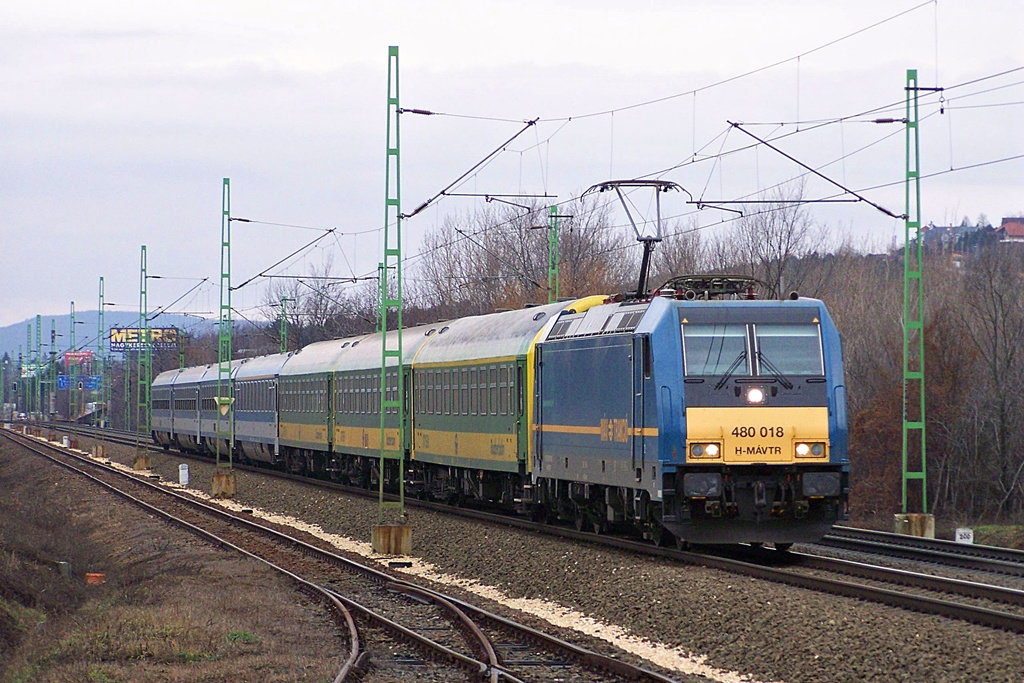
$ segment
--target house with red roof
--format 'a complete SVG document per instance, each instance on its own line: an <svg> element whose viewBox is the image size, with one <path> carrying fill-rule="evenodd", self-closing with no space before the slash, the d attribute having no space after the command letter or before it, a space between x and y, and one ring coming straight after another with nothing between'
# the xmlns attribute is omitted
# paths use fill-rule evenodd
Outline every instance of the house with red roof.
<svg viewBox="0 0 1024 683"><path fill-rule="evenodd" d="M1024 217L1003 217L1000 228L996 231L1001 242L1024 242Z"/></svg>

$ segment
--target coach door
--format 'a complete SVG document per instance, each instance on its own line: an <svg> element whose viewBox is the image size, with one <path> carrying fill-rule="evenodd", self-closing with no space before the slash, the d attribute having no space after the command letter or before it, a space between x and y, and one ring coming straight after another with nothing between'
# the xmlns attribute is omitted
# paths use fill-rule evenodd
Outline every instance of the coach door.
<svg viewBox="0 0 1024 683"><path fill-rule="evenodd" d="M630 429L630 438L632 446L632 464L634 476L637 481L641 481L646 455L646 445L642 429L645 423L644 406L644 397L645 375L649 376L650 359L649 340L648 335L637 335L632 338L632 411Z"/></svg>

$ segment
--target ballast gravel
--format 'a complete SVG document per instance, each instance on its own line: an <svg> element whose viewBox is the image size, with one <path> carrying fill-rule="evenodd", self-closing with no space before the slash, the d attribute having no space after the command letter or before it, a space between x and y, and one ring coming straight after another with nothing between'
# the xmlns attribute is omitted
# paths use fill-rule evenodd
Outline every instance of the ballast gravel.
<svg viewBox="0 0 1024 683"><path fill-rule="evenodd" d="M663 560L411 508L408 517L413 529L413 554L445 573L498 588L509 597L548 600L668 648L681 648L706 664L708 679L805 682L838 681L1024 681L1024 637L959 621L927 615ZM377 522L377 502L244 471L237 471L237 503L300 519L332 533L368 543L372 525ZM152 455L152 472L177 482L179 463L189 463L192 488L209 492L215 466L172 453ZM134 449L106 444L107 457L130 466L134 458ZM570 640L609 649L593 639L550 628ZM536 617L512 616L525 623L541 625ZM695 680L680 670L680 680ZM83 438L84 449L93 442Z"/></svg>

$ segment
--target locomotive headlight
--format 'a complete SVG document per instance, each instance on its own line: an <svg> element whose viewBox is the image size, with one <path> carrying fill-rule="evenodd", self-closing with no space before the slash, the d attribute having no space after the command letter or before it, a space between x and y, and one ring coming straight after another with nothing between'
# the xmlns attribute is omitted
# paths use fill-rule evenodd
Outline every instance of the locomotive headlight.
<svg viewBox="0 0 1024 683"><path fill-rule="evenodd" d="M690 445L689 450L690 456L694 458L716 459L720 457L720 445L717 443L695 443Z"/></svg>
<svg viewBox="0 0 1024 683"><path fill-rule="evenodd" d="M747 402L753 404L758 404L763 403L765 396L764 391L760 388L756 387L752 387L747 391L746 398Z"/></svg>
<svg viewBox="0 0 1024 683"><path fill-rule="evenodd" d="M825 444L820 442L816 442L814 443L797 443L795 447L795 452L797 457L822 457L825 453Z"/></svg>

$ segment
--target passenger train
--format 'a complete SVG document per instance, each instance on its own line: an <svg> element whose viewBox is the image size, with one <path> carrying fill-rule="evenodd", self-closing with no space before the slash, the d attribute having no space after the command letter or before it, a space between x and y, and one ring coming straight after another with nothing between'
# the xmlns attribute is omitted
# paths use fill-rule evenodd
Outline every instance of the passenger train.
<svg viewBox="0 0 1024 683"><path fill-rule="evenodd" d="M596 296L404 329L401 374L397 364L387 372L387 398L396 399L399 376L404 385L406 492L448 502L474 501L498 505L540 518L563 520L593 531L631 527L657 543L772 543L784 549L794 542L817 540L846 515L848 491L846 399L839 334L821 300L795 297L780 301L756 300L744 281L720 277L676 277L646 300ZM233 447L234 457L361 486L377 486L380 447L381 336L377 333L311 344L296 352L233 362L233 444L222 440L221 453ZM215 452L217 365L164 372L152 383L152 436L159 445L193 451ZM397 449L399 409L391 409L385 432L388 449ZM397 485L397 470L383 473L387 485Z"/></svg>

